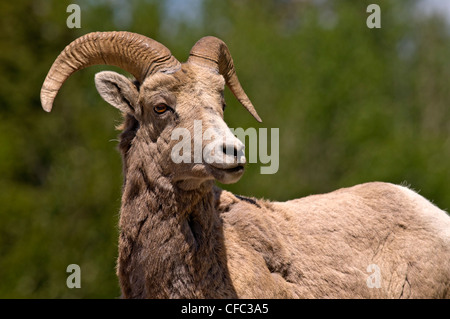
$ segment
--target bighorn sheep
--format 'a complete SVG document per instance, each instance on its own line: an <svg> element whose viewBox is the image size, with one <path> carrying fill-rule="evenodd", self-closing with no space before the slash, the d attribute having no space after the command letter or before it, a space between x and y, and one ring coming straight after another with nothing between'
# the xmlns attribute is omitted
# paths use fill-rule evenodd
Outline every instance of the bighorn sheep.
<svg viewBox="0 0 450 319"><path fill-rule="evenodd" d="M223 95L225 83L245 108L260 122L259 117L238 80L230 53L225 43L215 37L204 37L195 44L186 63L179 63L162 44L141 35L127 32L95 32L81 37L69 44L54 62L42 86L41 99L43 109L50 112L55 97L63 82L75 71L94 64L116 65L135 76L136 82L114 72L100 72L95 77L95 84L102 98L123 113L124 119L119 147L122 155L124 180L120 220L119 253L117 271L123 296L127 298L415 298L450 298L450 216L408 188L386 183L374 182L285 202L272 202L234 195L215 186L213 182L233 183L239 180L244 170L243 144L232 134L223 119L224 104ZM171 151L175 143L170 134L177 128L186 128L192 133L194 120L202 120L204 130L211 128L227 140L212 157L228 159L222 162L175 163L171 159Z"/></svg>

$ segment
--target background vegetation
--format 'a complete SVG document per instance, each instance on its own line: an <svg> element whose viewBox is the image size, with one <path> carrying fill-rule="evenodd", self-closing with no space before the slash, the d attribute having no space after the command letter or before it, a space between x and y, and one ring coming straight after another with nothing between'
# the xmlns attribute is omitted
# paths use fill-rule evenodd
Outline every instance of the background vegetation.
<svg viewBox="0 0 450 319"><path fill-rule="evenodd" d="M97 71L116 68L101 66L88 68L75 74L65 83L56 100L54 111L49 115L40 108L39 92L46 73L61 50L74 39L91 31L127 30L144 34L165 44L180 61L185 61L192 45L202 36L213 35L223 38L232 52L241 82L264 122L258 125L228 92L226 119L230 127L280 128L280 170L274 175L259 174L260 164L252 164L239 183L223 187L241 194L278 200L285 200L375 180L409 184L443 209L450 207L450 125L450 91L448 87L450 76L450 43L449 26L443 17L421 14L416 1L281 0L247 1L180 0L162 1L97 1L17 0L0 2L0 168L0 298L113 298L120 295L115 270L117 251L117 226L122 178L120 157L116 149L118 132L114 128L120 119L118 112L101 100L94 87L93 77ZM374 2L381 6L382 29L366 28L366 6ZM82 289L68 289L66 267L73 263L81 265ZM81 6L81 29L68 29L66 8L72 2Z"/></svg>

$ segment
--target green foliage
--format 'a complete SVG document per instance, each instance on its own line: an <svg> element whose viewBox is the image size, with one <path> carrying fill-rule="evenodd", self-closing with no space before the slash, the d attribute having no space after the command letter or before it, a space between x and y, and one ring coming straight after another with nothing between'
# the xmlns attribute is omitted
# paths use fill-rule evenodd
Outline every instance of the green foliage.
<svg viewBox="0 0 450 319"><path fill-rule="evenodd" d="M173 13L183 1L76 1L82 9L82 29L67 29L66 24L68 1L17 1L0 3L0 124L0 298L113 298L120 295L115 270L117 251L117 227L122 176L114 126L121 120L119 114L100 99L93 84L93 75L100 70L115 68L99 66L89 68L73 75L60 91L51 115L42 111L39 100L40 87L52 62L63 48L75 38L92 31L127 30L147 35L165 44L181 62L185 60L192 45L202 36L215 35L223 39L231 50L241 83L264 121L258 125L228 91L226 119L230 127L280 128L279 171L273 175L259 174L260 164L251 164L239 184L222 186L237 193L277 200L284 200L376 180L409 184L443 209L450 207L449 161L450 155L450 90L446 87L450 74L450 39L446 22L437 16L422 17L414 11L415 1L377 1L382 11L382 29L367 29L366 24L368 1L211 1L191 1L195 6L185 15ZM73 262L81 266L82 289L68 289L66 267Z"/></svg>

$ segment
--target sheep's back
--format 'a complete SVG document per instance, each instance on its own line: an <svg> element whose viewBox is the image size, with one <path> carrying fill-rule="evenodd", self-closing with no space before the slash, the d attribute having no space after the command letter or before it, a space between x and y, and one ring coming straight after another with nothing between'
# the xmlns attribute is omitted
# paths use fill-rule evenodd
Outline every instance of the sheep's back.
<svg viewBox="0 0 450 319"><path fill-rule="evenodd" d="M229 192L222 194L227 207L222 213L229 269L237 290L243 297L260 297L264 298L281 297L327 298L416 297L441 297L450 295L450 217L422 197L406 188L386 183L368 183L322 195L314 195L285 202L275 202L235 197ZM381 287L377 289L377 282L374 277L378 275Z"/></svg>

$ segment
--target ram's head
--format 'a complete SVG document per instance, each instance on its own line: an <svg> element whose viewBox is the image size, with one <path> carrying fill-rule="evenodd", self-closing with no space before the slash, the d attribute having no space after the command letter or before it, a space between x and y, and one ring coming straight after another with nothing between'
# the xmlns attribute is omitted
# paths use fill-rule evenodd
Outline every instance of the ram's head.
<svg viewBox="0 0 450 319"><path fill-rule="evenodd" d="M230 53L224 42L214 37L204 37L193 46L188 62L181 64L164 45L144 36L128 32L94 32L78 38L66 47L54 62L46 78L41 91L41 102L44 110L50 112L55 98L64 81L74 72L91 65L102 64L118 66L133 75L137 81L131 80L118 73L107 71L98 73L95 78L96 88L104 100L121 111L125 117L124 133L122 149L124 160L131 147L140 148L139 152L148 153L152 157L158 157L161 173L166 176L172 176L173 181L187 189L195 188L204 181L216 179L224 183L236 182L242 175L245 163L244 146L232 133L222 118L225 105L223 92L225 83L240 102L257 120L261 121L252 104L239 83Z"/></svg>

